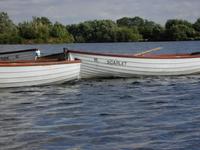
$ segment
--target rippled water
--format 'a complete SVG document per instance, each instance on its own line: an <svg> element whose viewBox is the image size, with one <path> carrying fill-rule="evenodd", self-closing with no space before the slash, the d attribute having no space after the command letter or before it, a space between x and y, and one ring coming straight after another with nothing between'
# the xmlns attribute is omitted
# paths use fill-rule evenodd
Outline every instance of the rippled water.
<svg viewBox="0 0 200 150"><path fill-rule="evenodd" d="M198 150L200 146L200 75L192 75L190 76L162 77L145 77L126 79L104 79L84 80L58 85L35 87L0 89L0 149L3 150L96 150L175 150L183 149L188 150ZM187 48L187 45L191 45L191 51L196 51L196 48L200 46L200 42L191 42L175 43L170 43L133 43L129 43L120 45L108 44L96 44L97 50L102 46L102 51L106 51L107 48L116 49L121 52L128 46L140 45L141 49L163 45L173 48L180 52L182 44L182 49ZM64 46L69 46L77 48L81 48L81 44L73 45L34 45L40 47L56 47L60 49ZM87 48L91 50L95 48L95 44L83 44L82 49ZM0 46L4 48L9 47L18 49L21 46L11 45L13 46Z"/></svg>

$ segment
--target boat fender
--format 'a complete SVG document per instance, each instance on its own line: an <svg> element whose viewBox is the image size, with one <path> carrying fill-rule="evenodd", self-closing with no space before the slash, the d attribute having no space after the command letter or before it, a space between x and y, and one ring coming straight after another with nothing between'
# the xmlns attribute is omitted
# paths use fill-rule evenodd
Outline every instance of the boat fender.
<svg viewBox="0 0 200 150"><path fill-rule="evenodd" d="M41 55L41 53L39 49L38 48L35 52L35 59L36 61L38 57L39 58Z"/></svg>

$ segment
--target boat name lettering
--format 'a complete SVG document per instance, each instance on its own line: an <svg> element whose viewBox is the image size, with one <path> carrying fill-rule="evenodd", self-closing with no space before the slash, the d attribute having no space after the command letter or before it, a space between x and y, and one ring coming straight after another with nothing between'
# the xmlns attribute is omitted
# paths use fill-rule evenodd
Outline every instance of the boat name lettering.
<svg viewBox="0 0 200 150"><path fill-rule="evenodd" d="M94 62L98 62L98 58L94 58Z"/></svg>
<svg viewBox="0 0 200 150"><path fill-rule="evenodd" d="M126 61L122 61L109 59L108 61L107 59L107 64L111 65L122 66L126 66L127 62Z"/></svg>
<svg viewBox="0 0 200 150"><path fill-rule="evenodd" d="M0 60L5 60L3 61L8 60L9 60L9 56L2 56L1 58L0 56Z"/></svg>

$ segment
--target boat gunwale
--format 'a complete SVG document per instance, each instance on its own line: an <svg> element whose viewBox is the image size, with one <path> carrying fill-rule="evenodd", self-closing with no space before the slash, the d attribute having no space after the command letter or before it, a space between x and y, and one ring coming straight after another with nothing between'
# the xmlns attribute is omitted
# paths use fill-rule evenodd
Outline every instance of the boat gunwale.
<svg viewBox="0 0 200 150"><path fill-rule="evenodd" d="M16 54L18 53L29 52L37 51L39 49L34 48L32 49L28 49L22 50L12 51L4 52L0 52L0 55L13 54L17 53Z"/></svg>
<svg viewBox="0 0 200 150"><path fill-rule="evenodd" d="M75 64L77 63L78 64L82 62L79 60L54 60L48 59L50 60L39 60L29 61L31 60L23 61L0 61L0 67L16 67L25 66L23 67L28 66L43 66L54 65L69 64Z"/></svg>
<svg viewBox="0 0 200 150"><path fill-rule="evenodd" d="M68 50L68 49L64 52L67 53L72 53L88 55L104 56L113 57L130 58L147 59L183 59L196 58L200 58L200 54L192 55L190 53L174 54L161 54L155 55L151 54L145 55L124 54L119 54L103 53L89 52L77 50Z"/></svg>

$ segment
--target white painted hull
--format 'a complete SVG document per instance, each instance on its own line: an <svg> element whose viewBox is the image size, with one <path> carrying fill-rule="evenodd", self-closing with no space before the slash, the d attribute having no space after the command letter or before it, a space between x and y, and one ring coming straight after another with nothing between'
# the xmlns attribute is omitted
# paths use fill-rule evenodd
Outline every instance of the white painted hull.
<svg viewBox="0 0 200 150"><path fill-rule="evenodd" d="M169 76L174 75L183 75L196 74L200 73L200 59L199 57L193 58L175 58L169 59L155 58L157 59L151 58L147 58L127 57L123 57L100 55L79 53L71 51L69 51L69 58L72 60L76 58L81 60L82 64L81 65L81 78L86 78L107 77L124 77L147 76L161 76L165 75Z"/></svg>
<svg viewBox="0 0 200 150"><path fill-rule="evenodd" d="M8 66L2 67L1 65L0 70L0 88L15 87L27 86L46 85L66 82L72 80L78 79L80 74L80 63L66 63L62 64L45 65L37 66L12 66L6 67Z"/></svg>

